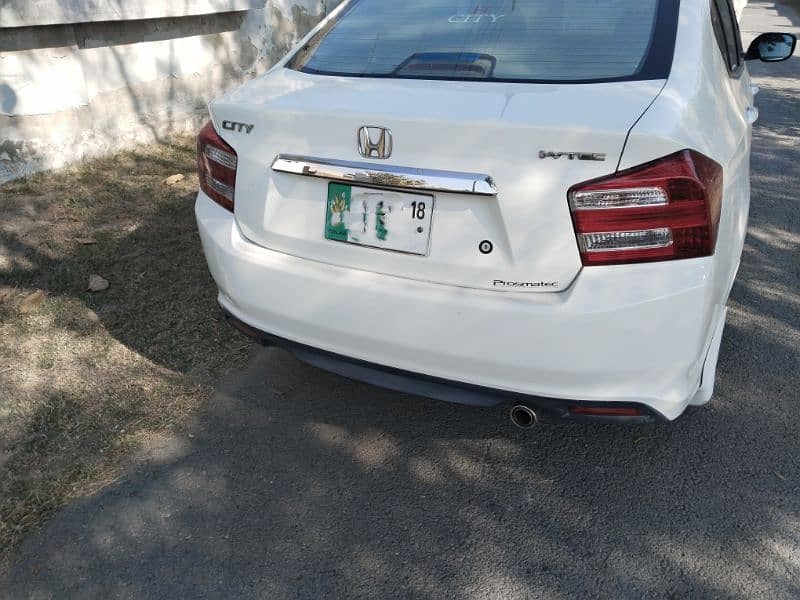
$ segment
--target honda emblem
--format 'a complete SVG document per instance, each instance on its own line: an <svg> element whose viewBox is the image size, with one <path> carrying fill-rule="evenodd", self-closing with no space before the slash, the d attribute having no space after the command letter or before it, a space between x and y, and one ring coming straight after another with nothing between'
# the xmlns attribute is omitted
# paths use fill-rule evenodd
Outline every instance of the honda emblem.
<svg viewBox="0 0 800 600"><path fill-rule="evenodd" d="M392 155L393 145L392 134L390 130L386 128L374 126L364 126L359 129L358 134L358 146L359 152L363 157L368 158L388 159Z"/></svg>

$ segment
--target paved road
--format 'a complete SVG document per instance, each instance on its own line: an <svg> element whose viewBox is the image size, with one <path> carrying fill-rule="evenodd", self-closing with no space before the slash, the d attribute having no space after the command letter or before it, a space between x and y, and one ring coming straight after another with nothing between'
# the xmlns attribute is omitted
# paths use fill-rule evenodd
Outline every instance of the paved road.
<svg viewBox="0 0 800 600"><path fill-rule="evenodd" d="M92 499L66 509L26 545L6 587L8 597L245 598L387 597L548 598L607 595L617 597L800 597L800 357L800 202L798 198L800 57L782 65L753 67L762 87L754 156L755 172L751 230L723 344L716 399L710 407L693 410L673 426L543 428L527 435L510 427L503 411L467 409L395 394L321 373L276 350L264 350L245 372L224 383L217 402L199 419L192 438L165 440L124 481ZM787 29L788 10L765 2L747 10L746 30Z"/></svg>

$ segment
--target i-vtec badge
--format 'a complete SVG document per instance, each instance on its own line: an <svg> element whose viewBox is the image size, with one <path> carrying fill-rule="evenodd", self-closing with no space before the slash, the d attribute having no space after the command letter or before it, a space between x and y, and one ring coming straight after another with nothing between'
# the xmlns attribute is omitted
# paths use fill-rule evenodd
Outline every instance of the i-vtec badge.
<svg viewBox="0 0 800 600"><path fill-rule="evenodd" d="M254 124L248 124L244 123L225 120L222 124L223 129L230 131L243 132L247 134L250 134L254 128Z"/></svg>
<svg viewBox="0 0 800 600"><path fill-rule="evenodd" d="M562 157L566 157L570 160L593 161L606 161L606 154L602 153L572 152L560 152L540 150L539 155L539 159L544 159L551 158L556 160Z"/></svg>
<svg viewBox="0 0 800 600"><path fill-rule="evenodd" d="M559 288L559 282L548 282L544 281L534 282L519 282L499 280L494 280L493 284L494 287L515 288Z"/></svg>

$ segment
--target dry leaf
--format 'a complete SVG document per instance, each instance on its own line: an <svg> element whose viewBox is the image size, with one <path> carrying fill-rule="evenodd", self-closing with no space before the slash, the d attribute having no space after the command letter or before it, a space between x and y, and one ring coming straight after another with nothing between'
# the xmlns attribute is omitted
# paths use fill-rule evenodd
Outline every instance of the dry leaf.
<svg viewBox="0 0 800 600"><path fill-rule="evenodd" d="M176 174L169 177L164 180L164 184L169 186L173 186L186 178L183 174Z"/></svg>
<svg viewBox="0 0 800 600"><path fill-rule="evenodd" d="M107 280L100 276L96 274L92 274L89 278L88 291L93 292L101 292L107 290L111 284Z"/></svg>
<svg viewBox="0 0 800 600"><path fill-rule="evenodd" d="M44 301L47 295L41 290L37 290L26 297L22 300L19 306L19 311L24 314L29 314L37 311Z"/></svg>

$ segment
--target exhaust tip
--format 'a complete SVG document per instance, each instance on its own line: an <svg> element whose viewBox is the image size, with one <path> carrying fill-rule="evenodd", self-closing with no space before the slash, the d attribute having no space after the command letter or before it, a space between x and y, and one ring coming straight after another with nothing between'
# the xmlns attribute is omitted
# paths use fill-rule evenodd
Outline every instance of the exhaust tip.
<svg viewBox="0 0 800 600"><path fill-rule="evenodd" d="M516 405L511 408L510 417L514 425L522 429L528 429L533 427L539 422L535 411L529 407L524 405Z"/></svg>

